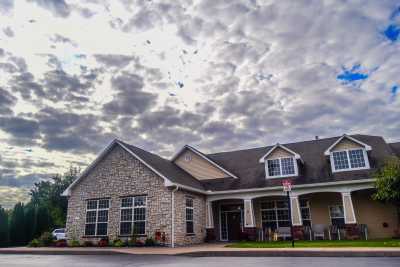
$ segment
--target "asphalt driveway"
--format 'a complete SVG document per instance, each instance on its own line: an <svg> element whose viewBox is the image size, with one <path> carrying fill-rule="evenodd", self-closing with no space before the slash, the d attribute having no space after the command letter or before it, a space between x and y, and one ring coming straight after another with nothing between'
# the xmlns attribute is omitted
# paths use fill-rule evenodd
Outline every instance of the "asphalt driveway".
<svg viewBox="0 0 400 267"><path fill-rule="evenodd" d="M355 258L331 258L325 257L321 258L291 257L268 257L270 258L257 257L253 258L249 257L199 257L167 256L139 255L93 255L89 256L75 255L0 255L0 266L14 267L17 266L28 266L33 267L54 266L61 267L65 266L106 267L125 266L123 267L134 266L154 266L193 267L200 266L214 267L226 266L233 267L237 266L244 267L264 266L283 267L295 266L298 267L335 267L339 266L364 267L370 267L382 266L389 267L394 266L398 267L400 263L400 258L390 257L392 258L379 258L375 257L363 258L359 257Z"/></svg>

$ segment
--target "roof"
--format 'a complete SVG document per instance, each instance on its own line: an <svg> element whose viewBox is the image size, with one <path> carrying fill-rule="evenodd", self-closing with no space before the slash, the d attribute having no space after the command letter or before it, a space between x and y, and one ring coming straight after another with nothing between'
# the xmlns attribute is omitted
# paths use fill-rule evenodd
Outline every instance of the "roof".
<svg viewBox="0 0 400 267"><path fill-rule="evenodd" d="M379 165L383 163L386 157L394 155L392 148L386 143L382 137L365 135L352 135L350 136L372 147L372 150L368 152L371 169L367 170L361 170L332 173L329 162L329 157L325 156L324 152L341 137L335 137L294 143L282 144L287 148L297 153L301 156L303 163L299 165L299 176L293 179L293 184L303 184L340 181L366 179L370 179L373 172ZM270 150L272 146L258 148L210 154L206 155L211 159L227 169L235 173L240 179L216 179L203 181L203 184L206 189L215 191L243 189L276 186L281 185L281 179L265 179L265 165L257 161Z"/></svg>
<svg viewBox="0 0 400 267"><path fill-rule="evenodd" d="M395 154L400 157L400 142L395 142L397 143L390 143L389 145L392 149Z"/></svg>

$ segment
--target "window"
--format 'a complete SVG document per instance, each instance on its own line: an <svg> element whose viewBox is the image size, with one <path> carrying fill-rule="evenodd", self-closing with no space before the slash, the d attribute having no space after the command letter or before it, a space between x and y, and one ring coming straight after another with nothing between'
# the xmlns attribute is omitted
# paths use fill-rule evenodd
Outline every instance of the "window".
<svg viewBox="0 0 400 267"><path fill-rule="evenodd" d="M334 170L337 171L343 170L362 169L369 168L367 165L363 149L354 149L350 150L338 151L332 152L332 154Z"/></svg>
<svg viewBox="0 0 400 267"><path fill-rule="evenodd" d="M281 177L295 175L297 175L297 171L295 165L295 161L293 157L289 157L285 158L273 159L267 160L267 169L268 177L280 176Z"/></svg>
<svg viewBox="0 0 400 267"><path fill-rule="evenodd" d="M194 209L193 202L193 198L189 197L186 197L186 233L189 234L194 234L194 230L193 215Z"/></svg>
<svg viewBox="0 0 400 267"><path fill-rule="evenodd" d="M329 209L330 216L331 220L331 224L337 226L342 226L345 224L343 206L341 205L336 205L334 206L330 206Z"/></svg>
<svg viewBox="0 0 400 267"><path fill-rule="evenodd" d="M146 196L136 196L134 197L126 197L121 199L120 230L120 235L133 235L131 234L140 235L144 235L146 232Z"/></svg>
<svg viewBox="0 0 400 267"><path fill-rule="evenodd" d="M309 200L304 199L300 199L299 201L301 214L302 220L304 226L311 226L311 219L310 204Z"/></svg>
<svg viewBox="0 0 400 267"><path fill-rule="evenodd" d="M290 226L289 213L288 205L287 201L283 200L284 201L273 201L265 202L261 204L262 222L263 228L267 228L276 229L279 227L285 227Z"/></svg>
<svg viewBox="0 0 400 267"><path fill-rule="evenodd" d="M108 221L109 199L101 199L97 200L88 200L87 203L86 213L85 236L106 236L107 234Z"/></svg>

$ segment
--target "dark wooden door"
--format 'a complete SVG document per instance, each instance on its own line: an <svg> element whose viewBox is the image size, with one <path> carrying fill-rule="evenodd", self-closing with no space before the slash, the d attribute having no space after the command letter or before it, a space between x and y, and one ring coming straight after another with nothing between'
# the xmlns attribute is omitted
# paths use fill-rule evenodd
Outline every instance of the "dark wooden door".
<svg viewBox="0 0 400 267"><path fill-rule="evenodd" d="M228 239L231 241L238 240L240 239L241 228L240 225L241 221L241 217L240 212L231 212L227 213L228 235Z"/></svg>

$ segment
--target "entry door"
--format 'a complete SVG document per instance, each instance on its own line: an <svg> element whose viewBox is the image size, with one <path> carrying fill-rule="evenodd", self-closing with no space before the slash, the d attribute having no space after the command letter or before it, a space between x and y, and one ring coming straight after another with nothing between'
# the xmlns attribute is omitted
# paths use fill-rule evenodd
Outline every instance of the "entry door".
<svg viewBox="0 0 400 267"><path fill-rule="evenodd" d="M240 212L228 212L227 214L228 234L228 239L231 241L238 240L240 239L241 227L241 216Z"/></svg>

